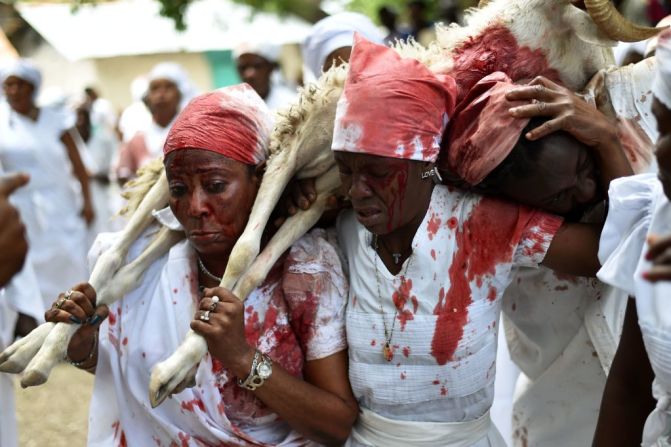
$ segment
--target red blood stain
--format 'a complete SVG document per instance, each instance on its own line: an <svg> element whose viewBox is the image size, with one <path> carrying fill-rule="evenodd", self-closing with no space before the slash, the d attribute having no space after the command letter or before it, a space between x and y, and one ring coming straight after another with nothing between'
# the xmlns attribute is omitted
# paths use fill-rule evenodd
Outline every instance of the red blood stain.
<svg viewBox="0 0 671 447"><path fill-rule="evenodd" d="M411 350L412 349L409 346L403 347L402 351L404 356L407 358L410 354Z"/></svg>
<svg viewBox="0 0 671 447"><path fill-rule="evenodd" d="M196 407L200 409L200 410L204 412L205 410L205 406L203 402L200 398L196 398L188 401L182 401L181 404L181 408L186 411L193 412Z"/></svg>
<svg viewBox="0 0 671 447"><path fill-rule="evenodd" d="M447 390L445 386L441 386L440 392L441 396L446 396L447 394Z"/></svg>
<svg viewBox="0 0 671 447"><path fill-rule="evenodd" d="M559 73L550 67L544 54L540 49L533 50L525 46L520 47L510 30L503 25L497 24L484 29L478 36L471 37L453 51L453 67L449 74L456 80L458 88L458 95L457 104L465 95L479 80L492 73L498 71L504 72L514 81L533 78L541 75L561 84Z"/></svg>
<svg viewBox="0 0 671 447"><path fill-rule="evenodd" d="M436 379L431 383L434 385L439 385L440 383L441 382L437 379Z"/></svg>
<svg viewBox="0 0 671 447"><path fill-rule="evenodd" d="M127 443L125 435L125 433L120 427L120 421L115 421L111 426L114 430L114 438L119 438L119 447L127 447Z"/></svg>
<svg viewBox="0 0 671 447"><path fill-rule="evenodd" d="M189 441L191 437L190 435L182 432L178 432L178 437L181 443L181 447L189 447Z"/></svg>
<svg viewBox="0 0 671 447"><path fill-rule="evenodd" d="M173 293L176 293L174 294L178 293L178 289L176 288L174 288L173 291Z"/></svg>
<svg viewBox="0 0 671 447"><path fill-rule="evenodd" d="M407 321L414 320L414 312L416 312L418 306L418 302L416 296L411 296L412 290L412 280L402 276L400 284L397 290L392 295L392 300L397 310L397 317L400 323L400 330L404 332ZM413 307L413 312L405 308L406 304L408 300L411 300Z"/></svg>
<svg viewBox="0 0 671 447"><path fill-rule="evenodd" d="M490 286L487 298L489 301L493 301L496 299L497 295L497 290L495 287L491 286Z"/></svg>
<svg viewBox="0 0 671 447"><path fill-rule="evenodd" d="M128 338L126 337L124 337L122 341L122 345L126 346L128 343Z"/></svg>
<svg viewBox="0 0 671 447"><path fill-rule="evenodd" d="M400 379L403 380L407 379L406 378L406 376L405 372L402 372L400 375Z"/></svg>
<svg viewBox="0 0 671 447"><path fill-rule="evenodd" d="M109 325L112 326L116 324L117 318L116 314L112 311L110 310L109 314L108 315Z"/></svg>
<svg viewBox="0 0 671 447"><path fill-rule="evenodd" d="M431 256L435 262L436 258L436 253L434 249L431 249L431 253L430 251Z"/></svg>
<svg viewBox="0 0 671 447"><path fill-rule="evenodd" d="M222 401L218 404L217 405L217 409L219 413L219 414L224 415L225 413L225 406L223 401Z"/></svg>
<svg viewBox="0 0 671 447"><path fill-rule="evenodd" d="M440 218L434 213L432 213L432 215L428 223L428 234L429 240L432 240L440 228L441 222L442 222Z"/></svg>
<svg viewBox="0 0 671 447"><path fill-rule="evenodd" d="M452 217L447 220L447 224L448 228L452 230L456 229L458 225L458 220L454 217Z"/></svg>
<svg viewBox="0 0 671 447"><path fill-rule="evenodd" d="M374 346L372 347L376 346L376 340L374 339L372 340L371 341L371 346Z"/></svg>
<svg viewBox="0 0 671 447"><path fill-rule="evenodd" d="M463 222L462 228L455 233L457 248L448 271L450 282L449 290L440 289L438 302L433 312L437 317L431 352L438 364L443 365L452 359L463 333L468 320L468 307L472 302L470 285L472 281L481 284L485 275L493 276L497 265L511 261L514 250L533 213L526 208L491 198L484 197L476 204L467 220Z"/></svg>

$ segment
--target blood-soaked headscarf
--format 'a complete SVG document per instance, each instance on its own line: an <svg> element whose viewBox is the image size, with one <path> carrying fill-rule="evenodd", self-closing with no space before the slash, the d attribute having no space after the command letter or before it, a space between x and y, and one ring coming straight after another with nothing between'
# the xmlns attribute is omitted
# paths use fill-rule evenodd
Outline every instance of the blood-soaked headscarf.
<svg viewBox="0 0 671 447"><path fill-rule="evenodd" d="M456 95L455 80L448 76L434 74L425 66L415 59L403 59L393 50L366 40L357 34L351 56L348 75L342 95L337 105L332 149L336 151L355 152L387 157L433 162L437 159L444 130L453 109Z"/></svg>
<svg viewBox="0 0 671 447"><path fill-rule="evenodd" d="M653 95L669 109L671 109L671 29L663 32L659 37L656 52L657 71L653 82L652 89Z"/></svg>
<svg viewBox="0 0 671 447"><path fill-rule="evenodd" d="M479 81L459 104L450 123L447 136L439 163L440 167L456 175L462 180L472 185L477 185L503 161L512 151L529 119L513 118L508 111L512 107L529 103L525 101L510 101L504 96L513 86L511 79L503 72L494 72Z"/></svg>
<svg viewBox="0 0 671 447"><path fill-rule="evenodd" d="M224 88L194 98L179 115L169 133L164 146L164 156L175 150L188 149L201 149L215 152L248 165L256 165L267 158L268 144L273 125L273 116L264 102L248 84L241 84Z"/></svg>

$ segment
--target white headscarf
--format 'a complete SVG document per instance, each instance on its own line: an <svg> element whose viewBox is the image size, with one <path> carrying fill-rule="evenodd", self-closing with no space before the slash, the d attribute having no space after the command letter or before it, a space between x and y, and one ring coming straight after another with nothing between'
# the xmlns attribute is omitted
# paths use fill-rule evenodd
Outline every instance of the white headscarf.
<svg viewBox="0 0 671 447"><path fill-rule="evenodd" d="M304 42L302 48L303 59L306 66L317 79L321 75L323 66L328 55L339 48L353 45L354 32L358 32L368 40L383 45L384 36L375 24L365 15L352 12L344 12L327 17L316 23L312 28L310 33Z"/></svg>
<svg viewBox="0 0 671 447"><path fill-rule="evenodd" d="M653 95L669 109L671 109L671 28L662 33L659 37L656 53L657 71L652 86Z"/></svg>
<svg viewBox="0 0 671 447"><path fill-rule="evenodd" d="M17 60L10 62L6 65L4 65L1 71L2 75L2 80L3 84L8 77L13 76L17 77L26 81L33 85L33 99L36 98L41 86L42 80L42 76L40 71L29 59L17 59Z"/></svg>
<svg viewBox="0 0 671 447"><path fill-rule="evenodd" d="M254 54L262 57L268 61L274 63L278 62L280 55L281 47L272 43L248 41L240 44L233 51L233 56L236 61L242 54Z"/></svg>
<svg viewBox="0 0 671 447"><path fill-rule="evenodd" d="M188 75L181 65L173 62L162 62L153 67L147 78L148 84L155 80L162 79L166 79L174 83L180 92L181 96L181 108L183 108L197 93Z"/></svg>

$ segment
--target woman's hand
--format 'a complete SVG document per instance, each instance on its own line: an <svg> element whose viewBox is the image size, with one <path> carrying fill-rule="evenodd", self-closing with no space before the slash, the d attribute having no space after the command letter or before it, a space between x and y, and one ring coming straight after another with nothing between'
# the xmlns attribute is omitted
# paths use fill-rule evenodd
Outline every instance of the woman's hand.
<svg viewBox="0 0 671 447"><path fill-rule="evenodd" d="M530 140L537 140L549 134L559 130L566 131L588 146L601 149L604 145L612 145L614 141L618 141L616 126L593 105L587 102L578 95L544 77L537 77L527 85L516 87L512 89L505 95L508 100L528 100L531 104L510 108L511 116L518 118L549 117L548 121L527 133L526 138Z"/></svg>
<svg viewBox="0 0 671 447"><path fill-rule="evenodd" d="M619 139L617 126L592 105L573 92L543 77L537 77L529 85L512 88L505 96L510 100L530 100L531 104L510 108L511 115L518 118L549 117L550 119L538 127L528 132L525 136L528 140L536 140L558 130L563 130L593 149L600 169L602 190L607 193L610 182L617 178L632 175L634 172Z"/></svg>
<svg viewBox="0 0 671 447"><path fill-rule="evenodd" d="M649 271L644 274L644 278L652 282L663 281L671 281L671 234L664 237L660 237L650 236L648 242L650 246L645 258L653 262L653 266Z"/></svg>
<svg viewBox="0 0 671 447"><path fill-rule="evenodd" d="M247 342L244 329L244 305L236 296L226 289L219 287L210 289L205 289L203 298L191 324L191 328L206 339L209 351L213 357L217 359L237 376L243 379L249 374L255 350ZM203 321L204 314L208 316L209 320Z"/></svg>
<svg viewBox="0 0 671 447"><path fill-rule="evenodd" d="M91 351L94 347L96 334L100 324L108 316L109 310L106 305L96 306L96 291L89 283L82 283L75 286L68 292L60 294L50 309L45 312L45 320L49 322L70 324L75 323L82 325L74 335L69 345L67 354L69 359L74 362L86 361L91 356ZM95 365L97 360L94 355L91 363L86 370Z"/></svg>

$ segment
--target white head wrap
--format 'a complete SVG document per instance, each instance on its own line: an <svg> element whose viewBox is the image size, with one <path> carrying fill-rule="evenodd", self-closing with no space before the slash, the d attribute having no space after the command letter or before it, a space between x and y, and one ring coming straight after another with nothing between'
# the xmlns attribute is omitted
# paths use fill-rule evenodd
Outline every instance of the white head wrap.
<svg viewBox="0 0 671 447"><path fill-rule="evenodd" d="M173 62L162 62L153 67L147 78L148 83L160 79L166 79L174 83L177 87L181 94L181 104L183 108L196 94L195 88L192 83L188 75L181 65Z"/></svg>
<svg viewBox="0 0 671 447"><path fill-rule="evenodd" d="M3 66L1 71L3 84L8 77L13 76L17 77L26 81L33 85L34 89L33 94L33 99L36 98L41 86L42 78L40 70L30 61L26 59L18 59Z"/></svg>
<svg viewBox="0 0 671 447"><path fill-rule="evenodd" d="M653 95L669 109L671 110L671 28L662 33L659 37L656 53L657 72L653 81L652 88Z"/></svg>
<svg viewBox="0 0 671 447"><path fill-rule="evenodd" d="M281 47L275 44L250 41L240 43L233 51L233 57L237 60L242 54L254 54L262 57L270 62L278 62L281 51Z"/></svg>
<svg viewBox="0 0 671 447"><path fill-rule="evenodd" d="M353 45L353 38L356 31L372 43L383 44L384 36L375 24L365 15L352 12L343 12L325 18L313 25L310 33L304 42L302 48L303 59L306 66L317 79L321 75L324 62L329 54L339 48Z"/></svg>

